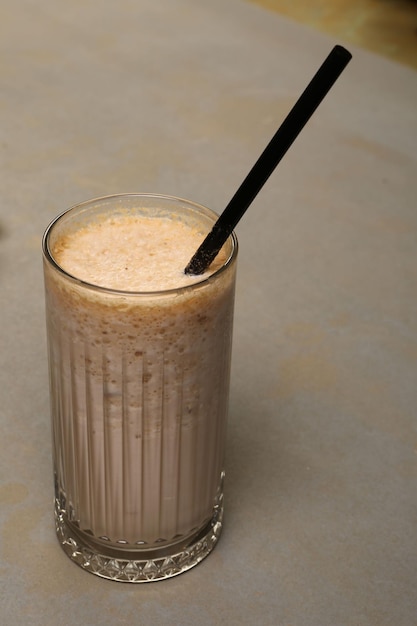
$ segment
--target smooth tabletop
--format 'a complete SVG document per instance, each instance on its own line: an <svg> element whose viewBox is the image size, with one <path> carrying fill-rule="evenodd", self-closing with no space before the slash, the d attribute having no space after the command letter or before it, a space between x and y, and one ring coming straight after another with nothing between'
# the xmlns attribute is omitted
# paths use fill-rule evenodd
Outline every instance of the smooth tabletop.
<svg viewBox="0 0 417 626"><path fill-rule="evenodd" d="M242 0L139 0L101 1L3 0L0 12L0 316L0 427L0 622L6 625L129 625L402 626L417 624L417 305L417 201L417 72L349 45L354 58L236 229L240 243L226 472L225 528L218 546L206 560L191 571L169 581L133 586L102 580L82 571L65 556L54 535L53 492L41 249L42 231L59 212L84 199L119 192L155 192L185 197L221 212L324 58L338 42Z"/></svg>

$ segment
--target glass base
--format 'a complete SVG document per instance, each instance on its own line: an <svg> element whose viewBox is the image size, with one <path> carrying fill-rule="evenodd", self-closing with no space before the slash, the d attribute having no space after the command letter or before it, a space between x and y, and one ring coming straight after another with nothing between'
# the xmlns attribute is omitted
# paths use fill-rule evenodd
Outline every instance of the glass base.
<svg viewBox="0 0 417 626"><path fill-rule="evenodd" d="M65 515L56 507L55 512L56 533L60 544L67 556L83 569L97 576L121 582L140 583L162 580L176 576L194 567L210 554L217 543L222 530L223 504L221 497L219 504L215 506L211 520L200 530L183 540L162 548L149 550L144 549L135 551L129 550L117 550L99 545L94 545L94 538L81 532L65 519Z"/></svg>

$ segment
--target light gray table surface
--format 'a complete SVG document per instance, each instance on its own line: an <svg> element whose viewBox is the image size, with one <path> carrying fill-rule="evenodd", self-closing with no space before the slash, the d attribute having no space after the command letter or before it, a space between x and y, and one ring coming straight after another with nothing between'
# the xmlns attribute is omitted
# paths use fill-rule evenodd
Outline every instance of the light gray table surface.
<svg viewBox="0 0 417 626"><path fill-rule="evenodd" d="M417 182L417 76L414 71L353 47L353 60L236 229L240 243L227 458L225 531L214 553L191 572L165 582L133 586L101 580L79 569L63 553L54 537L50 430L40 242L44 228L55 215L78 201L115 192L151 191L186 197L221 211L324 58L337 41L241 0L121 0L117 2L85 0L3 0L0 9L0 424L0 622L5 625L150 625L409 626L417 623L417 435Z"/></svg>

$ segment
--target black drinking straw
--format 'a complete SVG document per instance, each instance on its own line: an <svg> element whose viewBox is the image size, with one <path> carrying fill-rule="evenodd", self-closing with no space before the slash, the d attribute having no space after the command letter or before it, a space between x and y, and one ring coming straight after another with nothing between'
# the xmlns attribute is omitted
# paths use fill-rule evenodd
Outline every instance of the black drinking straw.
<svg viewBox="0 0 417 626"><path fill-rule="evenodd" d="M216 256L230 234L289 148L342 72L352 57L351 53L341 46L336 45L321 66L296 103L251 170L190 261L185 269L186 274L198 275L203 273L208 267Z"/></svg>

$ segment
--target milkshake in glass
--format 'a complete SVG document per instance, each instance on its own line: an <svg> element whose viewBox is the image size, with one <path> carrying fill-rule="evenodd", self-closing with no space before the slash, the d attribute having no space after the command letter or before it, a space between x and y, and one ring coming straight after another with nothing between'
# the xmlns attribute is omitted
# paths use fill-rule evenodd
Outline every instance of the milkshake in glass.
<svg viewBox="0 0 417 626"><path fill-rule="evenodd" d="M51 223L45 233L43 243L54 462L56 530L65 553L81 567L101 577L130 582L143 582L168 578L184 572L204 559L216 545L222 528L225 435L228 401L237 241L232 234L207 272L201 276L185 276L184 268L218 216L206 208L178 198L146 194L126 194L96 199L73 207Z"/></svg>

